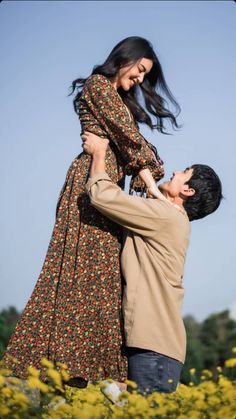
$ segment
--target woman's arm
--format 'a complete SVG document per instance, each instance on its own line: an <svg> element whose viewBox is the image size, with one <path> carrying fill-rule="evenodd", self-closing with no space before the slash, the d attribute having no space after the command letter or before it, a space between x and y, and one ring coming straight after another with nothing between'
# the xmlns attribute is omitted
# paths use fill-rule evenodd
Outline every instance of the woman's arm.
<svg viewBox="0 0 236 419"><path fill-rule="evenodd" d="M158 197L160 194L160 192L152 175L151 171L147 168L145 169L140 170L139 175L143 182L145 183L147 191L147 196L150 197L154 197L158 198Z"/></svg>

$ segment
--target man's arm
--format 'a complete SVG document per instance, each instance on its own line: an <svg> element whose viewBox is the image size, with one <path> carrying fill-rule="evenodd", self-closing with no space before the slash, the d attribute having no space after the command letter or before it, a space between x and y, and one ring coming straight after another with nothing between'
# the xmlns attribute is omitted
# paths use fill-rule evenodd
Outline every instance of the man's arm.
<svg viewBox="0 0 236 419"><path fill-rule="evenodd" d="M144 236L151 236L157 231L157 219L165 218L165 209L161 201L158 205L158 200L151 200L151 206L146 199L135 196L130 196L120 189L116 184L112 183L110 178L105 172L105 158L108 140L100 138L98 142L93 136L89 137L82 136L84 143L83 150L92 156L92 161L90 171L90 178L86 186L92 205L104 215L111 219L115 222L132 231Z"/></svg>
<svg viewBox="0 0 236 419"><path fill-rule="evenodd" d="M83 148L86 153L91 155L92 157L92 162L90 168L90 178L91 178L98 174L107 172L106 171L105 162L106 151L109 143L108 139L100 138L99 136L99 140L97 140L95 135L91 134L86 134L86 131L85 133L81 135L81 136L83 143Z"/></svg>

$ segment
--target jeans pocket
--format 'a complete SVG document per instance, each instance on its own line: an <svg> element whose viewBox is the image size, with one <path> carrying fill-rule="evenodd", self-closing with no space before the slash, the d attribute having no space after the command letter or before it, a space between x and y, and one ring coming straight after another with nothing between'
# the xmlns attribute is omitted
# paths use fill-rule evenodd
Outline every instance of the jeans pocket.
<svg viewBox="0 0 236 419"><path fill-rule="evenodd" d="M182 366L182 364L176 360L173 359L165 356L159 356L159 359L157 363L157 378L158 386L157 391L163 392L166 393L174 392L176 390L180 377Z"/></svg>

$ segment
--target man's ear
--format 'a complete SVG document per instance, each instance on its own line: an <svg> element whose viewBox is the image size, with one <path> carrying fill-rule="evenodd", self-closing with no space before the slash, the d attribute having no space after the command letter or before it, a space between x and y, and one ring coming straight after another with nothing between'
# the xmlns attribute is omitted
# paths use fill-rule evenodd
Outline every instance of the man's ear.
<svg viewBox="0 0 236 419"><path fill-rule="evenodd" d="M181 192L182 197L185 198L185 199L190 197L194 195L196 192L194 188L189 188L188 185L184 185L184 186Z"/></svg>

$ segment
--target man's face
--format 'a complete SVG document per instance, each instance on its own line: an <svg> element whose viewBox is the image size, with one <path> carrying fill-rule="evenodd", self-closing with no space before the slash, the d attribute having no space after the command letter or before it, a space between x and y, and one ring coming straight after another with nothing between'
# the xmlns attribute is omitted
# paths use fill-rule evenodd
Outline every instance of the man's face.
<svg viewBox="0 0 236 419"><path fill-rule="evenodd" d="M189 188L188 183L193 173L193 168L187 168L183 171L174 171L172 176L169 181L167 181L159 185L159 188L164 195L171 198L176 198L182 195L187 197L190 193L193 194L192 192L193 190Z"/></svg>

